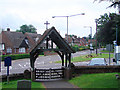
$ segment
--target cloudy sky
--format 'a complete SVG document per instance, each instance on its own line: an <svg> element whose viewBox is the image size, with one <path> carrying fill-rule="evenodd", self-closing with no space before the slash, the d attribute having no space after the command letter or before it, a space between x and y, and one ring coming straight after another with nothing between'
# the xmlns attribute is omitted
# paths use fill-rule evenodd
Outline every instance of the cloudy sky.
<svg viewBox="0 0 120 90"><path fill-rule="evenodd" d="M9 27L14 31L20 27L21 25L26 24L28 25L31 24L37 28L37 32L41 34L45 31L46 27L44 24L47 20L50 23L49 28L53 26L58 30L63 37L67 31L66 28L67 19L65 18L52 18L52 16L67 16L76 14L85 13L85 15L81 15L72 17L69 17L69 34L73 34L81 37L86 36L88 36L90 33L90 28L84 28L84 26L92 26L93 35L95 32L95 19L100 17L100 15L104 15L104 13L113 13L117 12L117 9L111 8L105 9L112 3L108 2L104 2L100 3L96 2L93 3L94 0L0 0L0 28L7 29L5 28Z"/></svg>

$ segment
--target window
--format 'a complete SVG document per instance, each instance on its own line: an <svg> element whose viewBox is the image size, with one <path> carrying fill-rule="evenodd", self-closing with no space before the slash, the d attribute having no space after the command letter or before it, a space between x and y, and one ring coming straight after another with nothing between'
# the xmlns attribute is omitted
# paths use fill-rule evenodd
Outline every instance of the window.
<svg viewBox="0 0 120 90"><path fill-rule="evenodd" d="M28 39L25 39L26 44L28 44Z"/></svg>
<svg viewBox="0 0 120 90"><path fill-rule="evenodd" d="M25 53L25 48L19 48L19 53Z"/></svg>
<svg viewBox="0 0 120 90"><path fill-rule="evenodd" d="M40 39L37 37L36 40L36 42Z"/></svg>
<svg viewBox="0 0 120 90"><path fill-rule="evenodd" d="M4 50L5 49L5 45L4 44L0 44L0 50Z"/></svg>
<svg viewBox="0 0 120 90"><path fill-rule="evenodd" d="M14 53L16 53L16 47L14 50Z"/></svg>
<svg viewBox="0 0 120 90"><path fill-rule="evenodd" d="M7 48L7 53L12 53L12 49L11 48Z"/></svg>

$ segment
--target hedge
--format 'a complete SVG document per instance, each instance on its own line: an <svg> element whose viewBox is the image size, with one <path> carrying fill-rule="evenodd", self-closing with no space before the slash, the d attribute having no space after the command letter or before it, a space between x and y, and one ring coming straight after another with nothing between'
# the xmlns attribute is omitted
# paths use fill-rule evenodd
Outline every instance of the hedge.
<svg viewBox="0 0 120 90"><path fill-rule="evenodd" d="M89 46L83 46L73 45L75 46L71 46L73 50L77 52L77 51L81 51L84 50L89 49Z"/></svg>
<svg viewBox="0 0 120 90"><path fill-rule="evenodd" d="M11 57L13 61L14 60L19 59L30 58L30 54L16 54L12 55L4 55L0 56L1 60L2 59L3 62L6 57ZM1 57L2 57L3 58L1 58Z"/></svg>

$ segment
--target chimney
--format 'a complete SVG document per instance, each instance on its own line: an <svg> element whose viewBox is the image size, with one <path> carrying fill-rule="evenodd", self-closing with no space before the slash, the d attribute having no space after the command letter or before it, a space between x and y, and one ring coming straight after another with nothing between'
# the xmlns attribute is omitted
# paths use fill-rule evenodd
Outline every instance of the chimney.
<svg viewBox="0 0 120 90"><path fill-rule="evenodd" d="M7 28L7 31L10 31L10 28Z"/></svg>

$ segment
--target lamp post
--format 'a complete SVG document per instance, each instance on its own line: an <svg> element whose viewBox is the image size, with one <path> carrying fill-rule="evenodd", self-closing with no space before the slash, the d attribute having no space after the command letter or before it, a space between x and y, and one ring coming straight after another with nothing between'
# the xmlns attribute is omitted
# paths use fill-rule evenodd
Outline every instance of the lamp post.
<svg viewBox="0 0 120 90"><path fill-rule="evenodd" d="M90 28L90 32L91 38L90 43L90 47L92 47L92 27L90 26L84 26L84 28ZM93 48L90 48L91 53L92 53L91 49Z"/></svg>
<svg viewBox="0 0 120 90"><path fill-rule="evenodd" d="M78 14L66 16L52 16L52 18L61 17L66 17L67 19L67 42L68 40L68 17L71 17L81 15L85 15L85 13L80 13L82 14Z"/></svg>
<svg viewBox="0 0 120 90"><path fill-rule="evenodd" d="M97 19L95 19L96 27L96 56L97 54Z"/></svg>

